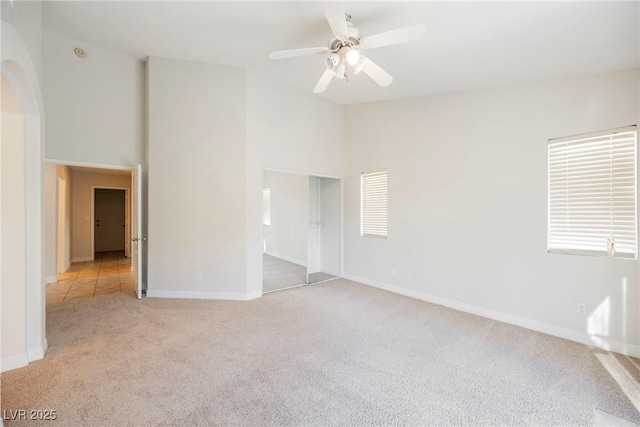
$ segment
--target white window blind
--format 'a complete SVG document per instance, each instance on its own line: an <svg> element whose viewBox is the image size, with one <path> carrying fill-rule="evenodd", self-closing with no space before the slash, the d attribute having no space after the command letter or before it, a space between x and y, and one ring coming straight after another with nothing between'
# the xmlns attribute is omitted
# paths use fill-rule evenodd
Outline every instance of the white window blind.
<svg viewBox="0 0 640 427"><path fill-rule="evenodd" d="M388 179L387 170L361 174L361 235L368 237L387 238L388 189Z"/></svg>
<svg viewBox="0 0 640 427"><path fill-rule="evenodd" d="M263 191L263 225L271 225L270 216L271 194L271 189L269 188L264 188Z"/></svg>
<svg viewBox="0 0 640 427"><path fill-rule="evenodd" d="M549 178L548 185L549 202L548 234L548 252L587 255L606 255L614 257L635 259L637 250L636 213L636 126L621 128L564 138L549 140L548 147Z"/></svg>

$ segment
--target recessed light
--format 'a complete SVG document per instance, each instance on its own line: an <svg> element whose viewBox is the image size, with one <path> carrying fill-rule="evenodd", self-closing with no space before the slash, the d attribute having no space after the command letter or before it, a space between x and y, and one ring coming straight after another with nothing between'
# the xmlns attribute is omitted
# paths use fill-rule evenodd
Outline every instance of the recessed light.
<svg viewBox="0 0 640 427"><path fill-rule="evenodd" d="M85 58L87 54L85 50L83 48L77 47L74 50L75 55L81 58Z"/></svg>

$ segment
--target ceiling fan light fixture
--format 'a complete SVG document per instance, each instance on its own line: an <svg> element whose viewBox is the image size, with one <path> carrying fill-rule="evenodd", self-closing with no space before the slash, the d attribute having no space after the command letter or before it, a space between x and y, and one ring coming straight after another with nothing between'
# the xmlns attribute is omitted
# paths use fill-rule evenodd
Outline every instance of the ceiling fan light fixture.
<svg viewBox="0 0 640 427"><path fill-rule="evenodd" d="M354 64L353 68L353 72L355 76L356 75L358 74L362 71L363 65L363 63L366 58L364 55L360 55L358 60L356 64Z"/></svg>
<svg viewBox="0 0 640 427"><path fill-rule="evenodd" d="M313 91L315 94L324 93L333 78L349 80L350 75L363 72L381 87L385 87L393 83L393 77L378 65L362 54L371 49L419 40L426 35L426 29L424 25L420 24L399 28L363 38L360 32L351 22L351 15L345 14L341 0L327 1L325 7L325 16L332 33L327 47L319 47L294 49L272 52L268 57L272 59L280 59L319 54L329 54L325 59L325 69Z"/></svg>
<svg viewBox="0 0 640 427"><path fill-rule="evenodd" d="M335 70L338 65L339 65L341 61L341 57L337 54L335 53L331 53L326 59L326 67L331 70Z"/></svg>
<svg viewBox="0 0 640 427"><path fill-rule="evenodd" d="M357 49L347 47L347 48L342 49L345 51L344 54L346 61L351 65L357 65L360 59L360 54Z"/></svg>
<svg viewBox="0 0 640 427"><path fill-rule="evenodd" d="M333 73L334 71L334 76L339 79L343 79L345 77L346 71L346 67L345 63L342 61L334 68Z"/></svg>

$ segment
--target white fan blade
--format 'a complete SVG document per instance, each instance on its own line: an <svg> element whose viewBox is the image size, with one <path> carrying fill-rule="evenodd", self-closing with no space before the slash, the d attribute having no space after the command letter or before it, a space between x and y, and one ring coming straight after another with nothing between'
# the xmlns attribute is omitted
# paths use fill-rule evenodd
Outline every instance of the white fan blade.
<svg viewBox="0 0 640 427"><path fill-rule="evenodd" d="M408 42L420 39L424 37L426 33L426 28L421 23L413 26L405 27L373 35L365 38L363 42L365 49L371 49L396 44Z"/></svg>
<svg viewBox="0 0 640 427"><path fill-rule="evenodd" d="M311 55L316 54L328 53L329 49L325 47L317 47L313 48L307 48L288 50L272 52L269 56L269 58L274 60Z"/></svg>
<svg viewBox="0 0 640 427"><path fill-rule="evenodd" d="M389 74L368 58L362 58L362 71L365 73L373 80L381 86L385 87L391 84L394 78Z"/></svg>
<svg viewBox="0 0 640 427"><path fill-rule="evenodd" d="M325 15L333 33L338 40L345 40L349 38L349 32L348 28L342 3L340 0L333 0L328 2L325 8Z"/></svg>
<svg viewBox="0 0 640 427"><path fill-rule="evenodd" d="M325 71L318 82L313 91L313 93L318 94L324 92L333 78L333 71L330 69L326 69Z"/></svg>

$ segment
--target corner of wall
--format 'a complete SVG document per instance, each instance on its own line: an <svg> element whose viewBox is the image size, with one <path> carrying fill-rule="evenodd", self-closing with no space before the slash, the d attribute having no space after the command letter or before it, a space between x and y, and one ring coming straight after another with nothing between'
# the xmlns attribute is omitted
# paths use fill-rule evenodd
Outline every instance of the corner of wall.
<svg viewBox="0 0 640 427"><path fill-rule="evenodd" d="M30 362L38 360L43 359L48 349L48 342L46 338L39 347L29 349L28 353L28 357L29 361Z"/></svg>
<svg viewBox="0 0 640 427"><path fill-rule="evenodd" d="M28 365L29 361L28 355L25 353L23 354L5 358L0 361L0 372L4 372L23 367Z"/></svg>

